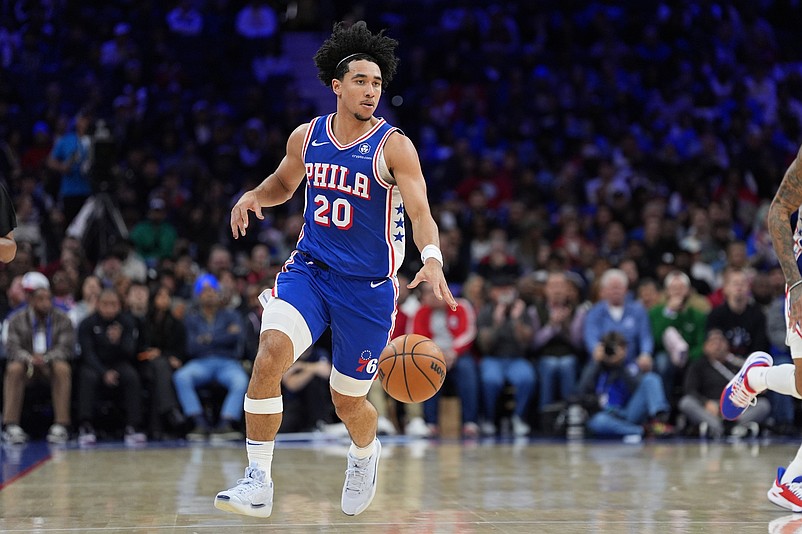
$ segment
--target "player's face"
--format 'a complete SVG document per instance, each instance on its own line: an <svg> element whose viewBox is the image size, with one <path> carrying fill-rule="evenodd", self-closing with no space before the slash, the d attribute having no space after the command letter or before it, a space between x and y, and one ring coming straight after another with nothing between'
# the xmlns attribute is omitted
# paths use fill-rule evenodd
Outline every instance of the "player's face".
<svg viewBox="0 0 802 534"><path fill-rule="evenodd" d="M346 72L341 83L335 80L334 91L340 98L347 111L360 121L366 121L370 119L375 111L381 96L382 88L382 81L381 72L377 64L364 60L357 60L350 63L348 72Z"/></svg>

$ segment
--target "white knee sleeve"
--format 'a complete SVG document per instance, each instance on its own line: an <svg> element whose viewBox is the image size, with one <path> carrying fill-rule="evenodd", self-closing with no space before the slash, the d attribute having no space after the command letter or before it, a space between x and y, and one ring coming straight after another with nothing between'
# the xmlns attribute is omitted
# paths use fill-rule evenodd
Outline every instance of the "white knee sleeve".
<svg viewBox="0 0 802 534"><path fill-rule="evenodd" d="M330 385L332 389L343 395L354 397L361 397L367 395L373 383L373 379L367 380L359 380L341 373L336 368L332 368L332 372L330 378Z"/></svg>
<svg viewBox="0 0 802 534"><path fill-rule="evenodd" d="M312 345L312 336L306 321L298 310L287 302L279 298L270 296L270 289L263 291L259 298L263 305L262 323L260 333L270 329L277 330L287 335L293 343L293 361L297 360L304 351Z"/></svg>
<svg viewBox="0 0 802 534"><path fill-rule="evenodd" d="M244 401L244 411L253 414L278 414L283 412L283 400L282 396L264 399L251 399L246 394Z"/></svg>

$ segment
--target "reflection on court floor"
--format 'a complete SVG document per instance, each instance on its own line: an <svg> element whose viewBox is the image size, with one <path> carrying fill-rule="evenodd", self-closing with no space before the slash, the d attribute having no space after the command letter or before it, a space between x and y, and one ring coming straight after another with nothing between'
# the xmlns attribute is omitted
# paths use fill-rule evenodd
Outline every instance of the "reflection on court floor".
<svg viewBox="0 0 802 534"><path fill-rule="evenodd" d="M635 533L724 532L793 532L802 527L802 516L790 514L771 504L765 496L778 466L790 461L799 445L795 442L762 442L711 443L695 441L645 442L637 445L587 441L501 441L491 440L434 442L385 437L378 490L371 508L357 517L344 516L339 508L348 442L314 437L310 439L278 441L273 471L276 490L273 516L264 520L222 513L212 507L213 495L241 477L246 460L242 445L188 445L182 442L153 444L131 450L120 444L102 444L88 450L70 446L58 448L41 443L2 448L0 488L0 529L4 532L348 532L438 533L443 532L617 532Z"/></svg>

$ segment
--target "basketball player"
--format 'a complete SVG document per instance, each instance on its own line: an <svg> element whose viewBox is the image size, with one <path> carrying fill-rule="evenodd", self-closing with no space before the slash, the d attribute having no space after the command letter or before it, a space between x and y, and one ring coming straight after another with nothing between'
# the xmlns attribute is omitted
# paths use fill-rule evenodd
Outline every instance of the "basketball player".
<svg viewBox="0 0 802 534"><path fill-rule="evenodd" d="M396 41L380 33L372 34L361 20L349 27L339 22L314 57L321 80L336 96L336 112L299 126L289 137L286 154L276 170L256 188L243 194L231 211L231 229L235 238L247 232L249 210L262 220L262 209L288 201L301 183L305 183L304 223L296 247L277 276L274 288L260 295L264 308L259 345L245 402L248 466L235 487L217 494L214 505L221 510L260 517L270 516L273 503L271 468L275 436L281 422L282 402L280 383L283 374L329 325L332 331L333 355L330 389L336 411L352 437L340 507L346 515L357 515L367 508L374 497L381 446L376 438L377 412L366 398L376 372L379 355L388 342L393 324L398 291L396 273L403 260L405 236L404 213L409 215L424 265L408 285L411 289L424 281L430 283L437 298L457 308L444 276L437 226L429 210L424 178L413 143L396 128L373 115L382 94L396 71Z"/></svg>
<svg viewBox="0 0 802 534"><path fill-rule="evenodd" d="M722 414L726 419L735 420L751 405L755 404L757 395L767 389L802 400L802 313L802 226L797 221L795 232L789 222L794 214L798 214L802 205L802 147L788 168L771 204L768 216L768 226L774 248L786 280L786 311L787 333L786 342L789 346L794 363L774 366L772 357L764 352L756 352L750 355L722 393L720 405ZM796 512L802 512L802 446L787 468L780 467L773 485L768 493L769 500L783 508Z"/></svg>

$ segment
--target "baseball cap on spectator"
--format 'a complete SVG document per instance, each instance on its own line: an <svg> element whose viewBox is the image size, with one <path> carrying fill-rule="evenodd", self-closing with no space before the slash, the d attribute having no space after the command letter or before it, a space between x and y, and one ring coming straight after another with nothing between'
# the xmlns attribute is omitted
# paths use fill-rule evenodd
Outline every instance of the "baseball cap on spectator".
<svg viewBox="0 0 802 534"><path fill-rule="evenodd" d="M212 288L215 292L219 292L221 288L218 281L214 275L208 274L203 274L195 281L193 294L197 298L205 288Z"/></svg>
<svg viewBox="0 0 802 534"><path fill-rule="evenodd" d="M22 281L22 287L26 292L31 293L39 289L50 289L50 284L48 279L43 273L32 271L24 274Z"/></svg>
<svg viewBox="0 0 802 534"><path fill-rule="evenodd" d="M702 245L699 239L693 236L687 236L681 240L679 244L681 249L688 252L692 253L692 254L700 252L702 248Z"/></svg>

